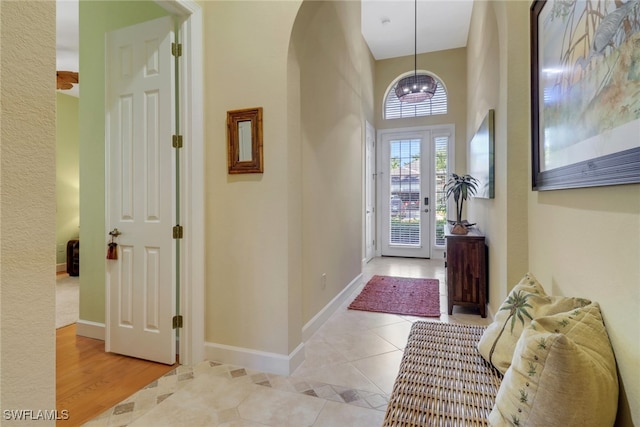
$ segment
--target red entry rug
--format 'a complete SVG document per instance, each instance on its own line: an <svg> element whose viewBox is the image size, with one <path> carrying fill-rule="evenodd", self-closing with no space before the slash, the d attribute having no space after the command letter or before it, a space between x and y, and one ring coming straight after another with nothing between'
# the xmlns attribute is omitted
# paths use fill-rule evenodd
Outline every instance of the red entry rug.
<svg viewBox="0 0 640 427"><path fill-rule="evenodd" d="M426 317L440 317L439 288L439 281L435 279L407 278L374 275L362 291L349 306L349 309Z"/></svg>

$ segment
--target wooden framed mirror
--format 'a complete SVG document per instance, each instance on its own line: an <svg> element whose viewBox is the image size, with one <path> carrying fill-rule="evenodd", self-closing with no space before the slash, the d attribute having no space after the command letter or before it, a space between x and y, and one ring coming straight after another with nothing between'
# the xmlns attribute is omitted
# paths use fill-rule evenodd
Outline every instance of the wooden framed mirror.
<svg viewBox="0 0 640 427"><path fill-rule="evenodd" d="M262 107L255 108L229 111L227 113L228 149L228 174L255 173L263 173L263 146L262 123Z"/></svg>

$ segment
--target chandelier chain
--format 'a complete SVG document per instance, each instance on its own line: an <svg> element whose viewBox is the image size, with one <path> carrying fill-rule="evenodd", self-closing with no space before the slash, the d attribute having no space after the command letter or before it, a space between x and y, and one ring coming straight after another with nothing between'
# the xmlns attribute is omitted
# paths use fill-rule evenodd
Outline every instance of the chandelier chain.
<svg viewBox="0 0 640 427"><path fill-rule="evenodd" d="M414 77L417 77L417 0L415 0L414 3Z"/></svg>

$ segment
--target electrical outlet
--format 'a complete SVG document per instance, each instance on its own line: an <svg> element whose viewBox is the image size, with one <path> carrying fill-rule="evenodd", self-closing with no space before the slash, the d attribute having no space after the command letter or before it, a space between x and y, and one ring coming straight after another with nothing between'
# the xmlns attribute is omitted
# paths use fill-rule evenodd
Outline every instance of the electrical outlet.
<svg viewBox="0 0 640 427"><path fill-rule="evenodd" d="M323 273L321 276L321 289L325 289L326 287L326 273Z"/></svg>

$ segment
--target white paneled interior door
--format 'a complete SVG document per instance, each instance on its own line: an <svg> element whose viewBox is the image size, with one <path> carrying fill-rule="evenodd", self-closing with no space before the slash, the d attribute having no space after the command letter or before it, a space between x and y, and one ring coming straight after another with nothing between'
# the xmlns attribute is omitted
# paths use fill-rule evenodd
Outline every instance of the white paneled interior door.
<svg viewBox="0 0 640 427"><path fill-rule="evenodd" d="M106 93L107 147L106 159L107 175L107 232L117 228L121 234L116 239L118 246L118 260L106 260L107 309L106 350L112 352L168 364L176 363L176 334L171 322L176 309L176 251L172 233L176 200L175 158L171 144L174 119L174 65L171 49L173 18L166 17L107 33Z"/></svg>

